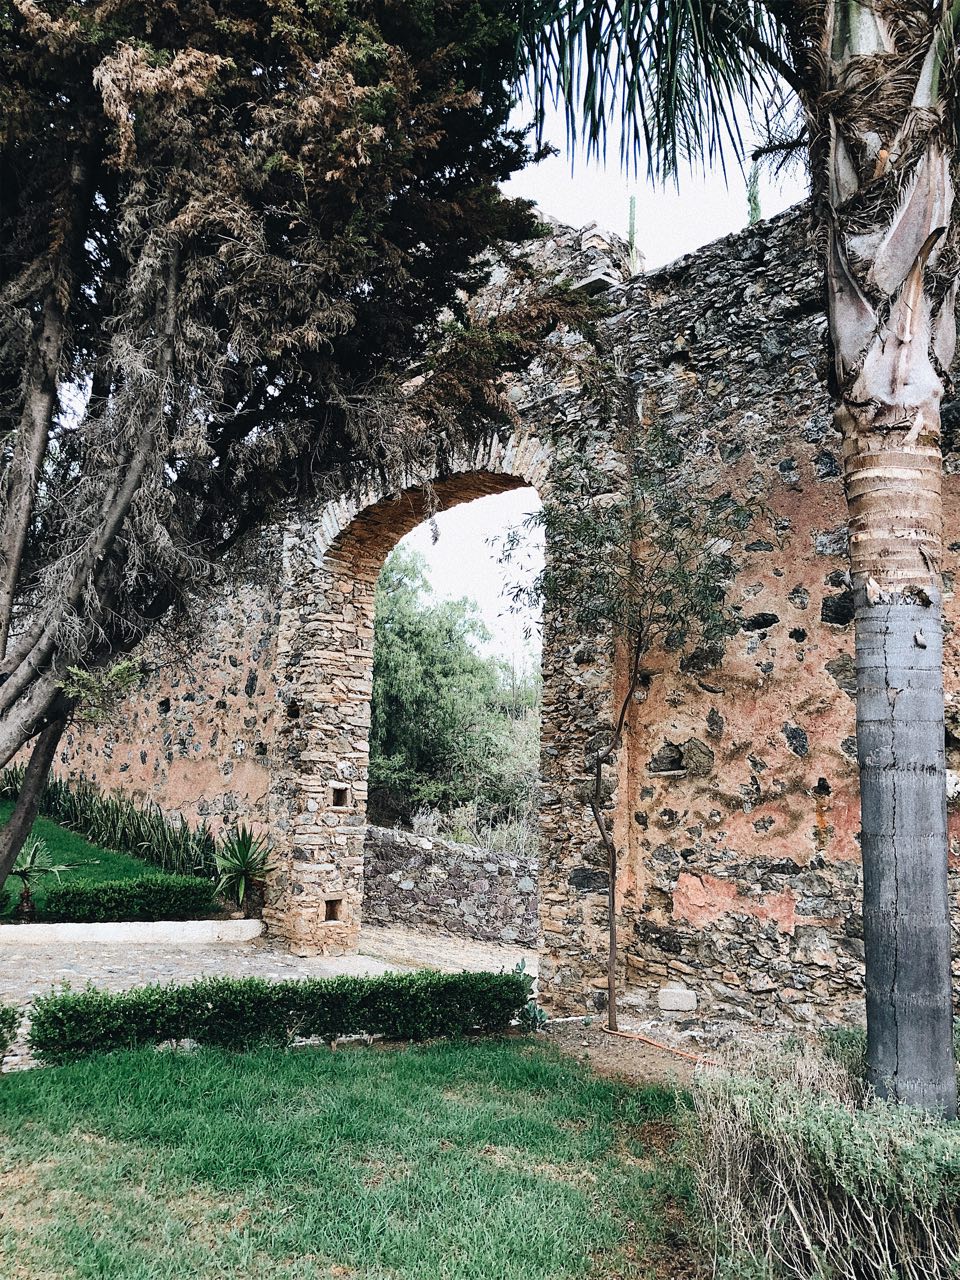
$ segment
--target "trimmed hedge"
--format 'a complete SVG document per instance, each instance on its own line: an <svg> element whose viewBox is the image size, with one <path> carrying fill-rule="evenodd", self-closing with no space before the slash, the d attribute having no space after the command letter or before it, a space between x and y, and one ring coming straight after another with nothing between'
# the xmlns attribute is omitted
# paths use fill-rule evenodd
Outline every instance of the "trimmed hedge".
<svg viewBox="0 0 960 1280"><path fill-rule="evenodd" d="M96 882L75 881L62 883L47 890L43 918L50 921L84 923L170 920L189 920L209 915L213 911L215 886L211 881L197 877L171 876L146 876L134 879Z"/></svg>
<svg viewBox="0 0 960 1280"><path fill-rule="evenodd" d="M503 1031L521 1012L528 1000L528 981L521 973L470 973L448 974L425 971L368 978L347 977L275 982L257 978L209 978L186 985L150 986L118 994L95 990L44 995L34 1001L29 1038L32 1051L46 1063L58 1064L97 1052L108 1052L188 1039L209 1046L240 1050L260 1045L288 1045L297 1037L331 1040L347 1035L366 1034L413 1041Z"/></svg>
<svg viewBox="0 0 960 1280"><path fill-rule="evenodd" d="M20 1023L21 1013L18 1008L6 1005L0 1005L0 1060L5 1056L14 1040Z"/></svg>

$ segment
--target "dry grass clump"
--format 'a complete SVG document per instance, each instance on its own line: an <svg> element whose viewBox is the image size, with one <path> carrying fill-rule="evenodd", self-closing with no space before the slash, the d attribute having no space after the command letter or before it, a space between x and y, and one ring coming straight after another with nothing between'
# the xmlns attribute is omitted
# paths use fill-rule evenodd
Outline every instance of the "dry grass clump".
<svg viewBox="0 0 960 1280"><path fill-rule="evenodd" d="M940 1122L923 1112L886 1103L869 1095L854 1070L818 1049L797 1046L793 1051L752 1058L700 1076L694 1091L697 1138L690 1146L699 1208L714 1251L717 1276L740 1280L955 1280L960 1274L960 1124Z"/></svg>

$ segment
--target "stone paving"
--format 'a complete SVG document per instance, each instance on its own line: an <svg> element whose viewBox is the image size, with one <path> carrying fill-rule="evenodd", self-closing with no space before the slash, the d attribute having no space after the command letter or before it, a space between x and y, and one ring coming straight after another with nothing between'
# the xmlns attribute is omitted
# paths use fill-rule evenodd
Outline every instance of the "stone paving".
<svg viewBox="0 0 960 1280"><path fill-rule="evenodd" d="M522 961L527 971L536 977L538 966L538 954L535 949L467 939L462 937L395 926L362 926L360 937L360 956L387 962L397 967L430 968L446 971L489 971L511 970Z"/></svg>
<svg viewBox="0 0 960 1280"><path fill-rule="evenodd" d="M116 991L151 983L186 982L204 976L257 976L275 980L305 977L371 976L394 970L431 968L448 971L512 969L522 958L530 971L536 973L536 952L403 928L366 926L362 931L358 955L297 958L284 949L261 941L233 944L218 943L176 947L167 944L115 945L66 942L48 946L5 947L0 975L0 1002L25 1006L34 996L66 983L79 990L89 984Z"/></svg>

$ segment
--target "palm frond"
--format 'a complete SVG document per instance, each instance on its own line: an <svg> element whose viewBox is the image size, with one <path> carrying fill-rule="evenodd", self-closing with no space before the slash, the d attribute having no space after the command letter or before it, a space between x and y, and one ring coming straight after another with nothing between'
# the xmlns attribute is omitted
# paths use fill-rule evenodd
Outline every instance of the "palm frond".
<svg viewBox="0 0 960 1280"><path fill-rule="evenodd" d="M799 103L795 100L789 103L762 104L760 110L753 115L754 143L750 154L755 167L760 170L766 170L776 177L794 168L809 169L809 133L804 113Z"/></svg>
<svg viewBox="0 0 960 1280"><path fill-rule="evenodd" d="M636 162L643 158L652 177L674 176L683 161L723 164L726 150L744 151L737 109L777 100L800 87L789 56L788 33L777 5L754 0L527 0L522 12L517 72L533 99L541 126L547 105L563 105L570 139L581 142L588 155L605 153L611 119L622 121L621 159Z"/></svg>

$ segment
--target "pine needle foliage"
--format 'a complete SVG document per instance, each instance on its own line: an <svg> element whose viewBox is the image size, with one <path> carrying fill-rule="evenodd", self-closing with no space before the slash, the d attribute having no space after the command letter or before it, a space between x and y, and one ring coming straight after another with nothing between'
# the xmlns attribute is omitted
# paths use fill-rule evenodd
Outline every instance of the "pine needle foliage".
<svg viewBox="0 0 960 1280"><path fill-rule="evenodd" d="M69 673L109 667L164 615L207 581L209 566L278 506L367 472L399 478L433 465L477 426L508 413L498 379L528 361L537 341L569 311L568 300L543 295L506 319L471 323L465 303L485 277L485 251L538 233L529 203L503 197L498 185L532 157L523 132L510 127L510 71L519 30L514 0L179 0L12 0L0 22L0 762L8 761L47 718L68 715L74 699ZM415 398L409 383L411 362L421 362Z"/></svg>

